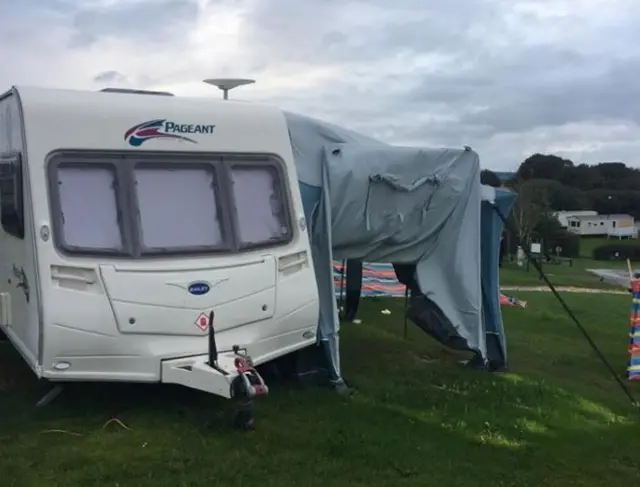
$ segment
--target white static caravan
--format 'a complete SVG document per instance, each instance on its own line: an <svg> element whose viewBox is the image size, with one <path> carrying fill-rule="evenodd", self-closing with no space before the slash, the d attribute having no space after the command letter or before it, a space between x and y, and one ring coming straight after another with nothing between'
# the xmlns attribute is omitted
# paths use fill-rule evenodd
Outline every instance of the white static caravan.
<svg viewBox="0 0 640 487"><path fill-rule="evenodd" d="M15 88L0 97L0 135L2 224L0 230L0 326L38 377L54 381L127 381L176 383L230 398L235 377L248 377L260 385L259 376L239 366L238 358L248 354L256 365L315 343L319 309L318 293L288 129L283 113L274 108L236 102L168 96L27 88ZM216 364L209 365L210 338L214 338ZM215 308L214 337L208 333L211 311Z"/></svg>
<svg viewBox="0 0 640 487"><path fill-rule="evenodd" d="M616 237L620 239L625 238L637 238L638 234L634 217L628 214L617 214L613 215L609 215L609 229L607 235L609 237Z"/></svg>
<svg viewBox="0 0 640 487"><path fill-rule="evenodd" d="M571 216L567 218L568 224L567 229L573 233L583 236L603 236L623 238L637 238L637 233L633 216L626 214L597 214L593 215L585 215Z"/></svg>
<svg viewBox="0 0 640 487"><path fill-rule="evenodd" d="M569 220L574 217L592 216L596 216L598 213L592 210L585 210L567 211L563 210L552 213L556 218L560 224L565 229L569 227Z"/></svg>

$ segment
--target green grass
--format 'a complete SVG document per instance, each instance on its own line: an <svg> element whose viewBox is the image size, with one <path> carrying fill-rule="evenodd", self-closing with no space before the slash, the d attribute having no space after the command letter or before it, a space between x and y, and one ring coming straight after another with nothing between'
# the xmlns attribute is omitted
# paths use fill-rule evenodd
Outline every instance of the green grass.
<svg viewBox="0 0 640 487"><path fill-rule="evenodd" d="M360 325L344 324L341 341L344 374L358 390L349 400L325 388L272 385L272 393L257 405L258 431L245 435L229 428L222 400L181 387L128 385L78 385L67 390L47 408L34 410L34 405L46 388L35 381L8 346L0 355L0 483L3 487L180 486L394 486L433 486L627 487L640 485L640 419L575 328L549 293L514 293L530 302L527 309L504 308L504 317L509 339L510 373L493 374L461 369L456 362L460 357L444 350L410 324L408 340L402 339L402 300L364 300ZM620 374L624 373L626 362L628 296L568 295L568 299ZM103 425L116 416L130 431L114 423ZM53 432L49 430L65 430L82 436ZM380 314L382 308L391 309L391 315Z"/></svg>
<svg viewBox="0 0 640 487"><path fill-rule="evenodd" d="M632 245L640 243L640 239L608 239L605 237L582 237L580 243L580 256L591 260L593 256L593 249L602 245L613 244Z"/></svg>
<svg viewBox="0 0 640 487"><path fill-rule="evenodd" d="M575 258L571 267L566 263L558 265L543 264L543 270L554 286L568 286L605 289L619 289L621 288L601 281L599 277L587 271L586 269L608 268L614 268L623 267L620 265L614 266L606 262L601 262L589 259L579 258ZM526 266L518 267L515 263L505 262L500 270L500 286L545 286L545 282L541 279L533 266L527 271Z"/></svg>
<svg viewBox="0 0 640 487"><path fill-rule="evenodd" d="M543 270L550 280L556 286L567 286L606 289L620 289L620 287L603 282L596 276L586 271L586 269L614 269L618 268L626 269L626 262L614 261L597 261L592 259L592 251L595 247L609 243L635 244L640 243L638 239L609 240L597 237L581 237L580 257L573 259L571 268L566 262L559 265L543 264ZM514 263L505 261L500 271L500 284L504 286L540 286L545 284L532 265L528 272L525 267L520 268Z"/></svg>

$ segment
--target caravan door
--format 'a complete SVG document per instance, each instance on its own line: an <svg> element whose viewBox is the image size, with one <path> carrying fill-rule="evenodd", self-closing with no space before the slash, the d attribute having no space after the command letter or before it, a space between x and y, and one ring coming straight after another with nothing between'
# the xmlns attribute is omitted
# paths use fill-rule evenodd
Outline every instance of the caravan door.
<svg viewBox="0 0 640 487"><path fill-rule="evenodd" d="M6 152L0 154L0 204L1 208L0 227L0 291L9 295L8 303L11 307L11 322L2 329L34 371L38 365L39 335L39 326L34 258L32 240L32 234L29 230L31 223L27 205L29 193L24 182L25 168L19 152Z"/></svg>

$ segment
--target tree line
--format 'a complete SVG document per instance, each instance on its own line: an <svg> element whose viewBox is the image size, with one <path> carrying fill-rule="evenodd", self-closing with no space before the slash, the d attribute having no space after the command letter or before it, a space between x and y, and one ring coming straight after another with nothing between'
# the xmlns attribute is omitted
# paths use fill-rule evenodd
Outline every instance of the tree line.
<svg viewBox="0 0 640 487"><path fill-rule="evenodd" d="M593 210L603 214L613 214L628 213L640 220L640 170L630 167L621 162L606 162L593 165L581 164L554 155L534 154L521 163L513 178L504 185L519 190L518 193L527 192L529 188L536 188L536 193L544 193L552 210ZM499 179L492 171L484 170L482 177L486 184L499 185Z"/></svg>
<svg viewBox="0 0 640 487"><path fill-rule="evenodd" d="M593 165L577 164L570 160L553 155L536 153L523 161L511 179L507 181L501 181L495 173L489 170L482 170L481 182L497 187L503 185L514 190L519 195L512 210L511 218L520 240L526 243L538 237L545 238L550 241L559 239L568 240L570 236L562 234L550 212L557 211L593 210L601 214L629 214L640 220L640 170L628 166L621 162L604 162Z"/></svg>

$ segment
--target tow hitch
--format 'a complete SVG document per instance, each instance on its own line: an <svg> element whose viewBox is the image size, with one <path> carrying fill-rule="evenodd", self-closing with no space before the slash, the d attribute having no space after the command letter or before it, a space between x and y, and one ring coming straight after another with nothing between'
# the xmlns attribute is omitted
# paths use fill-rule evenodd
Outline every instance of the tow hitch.
<svg viewBox="0 0 640 487"><path fill-rule="evenodd" d="M244 430L253 430L255 426L253 398L268 394L268 388L263 379L254 367L251 357L241 350L239 346L233 345L234 360L234 364L237 374L231 384L231 393L232 397L236 403L236 409L233 423L238 428ZM225 375L229 375L226 371L218 365L218 358L217 345L215 340L214 321L214 313L212 310L209 315L209 355L208 366Z"/></svg>
<svg viewBox="0 0 640 487"><path fill-rule="evenodd" d="M235 364L238 375L234 380L232 384L232 394L237 406L234 422L235 426L243 430L251 430L255 429L253 399L258 396L266 395L268 392L268 388L260 375L255 369L249 356L240 353L239 347L234 346L234 352L237 356L235 360Z"/></svg>

